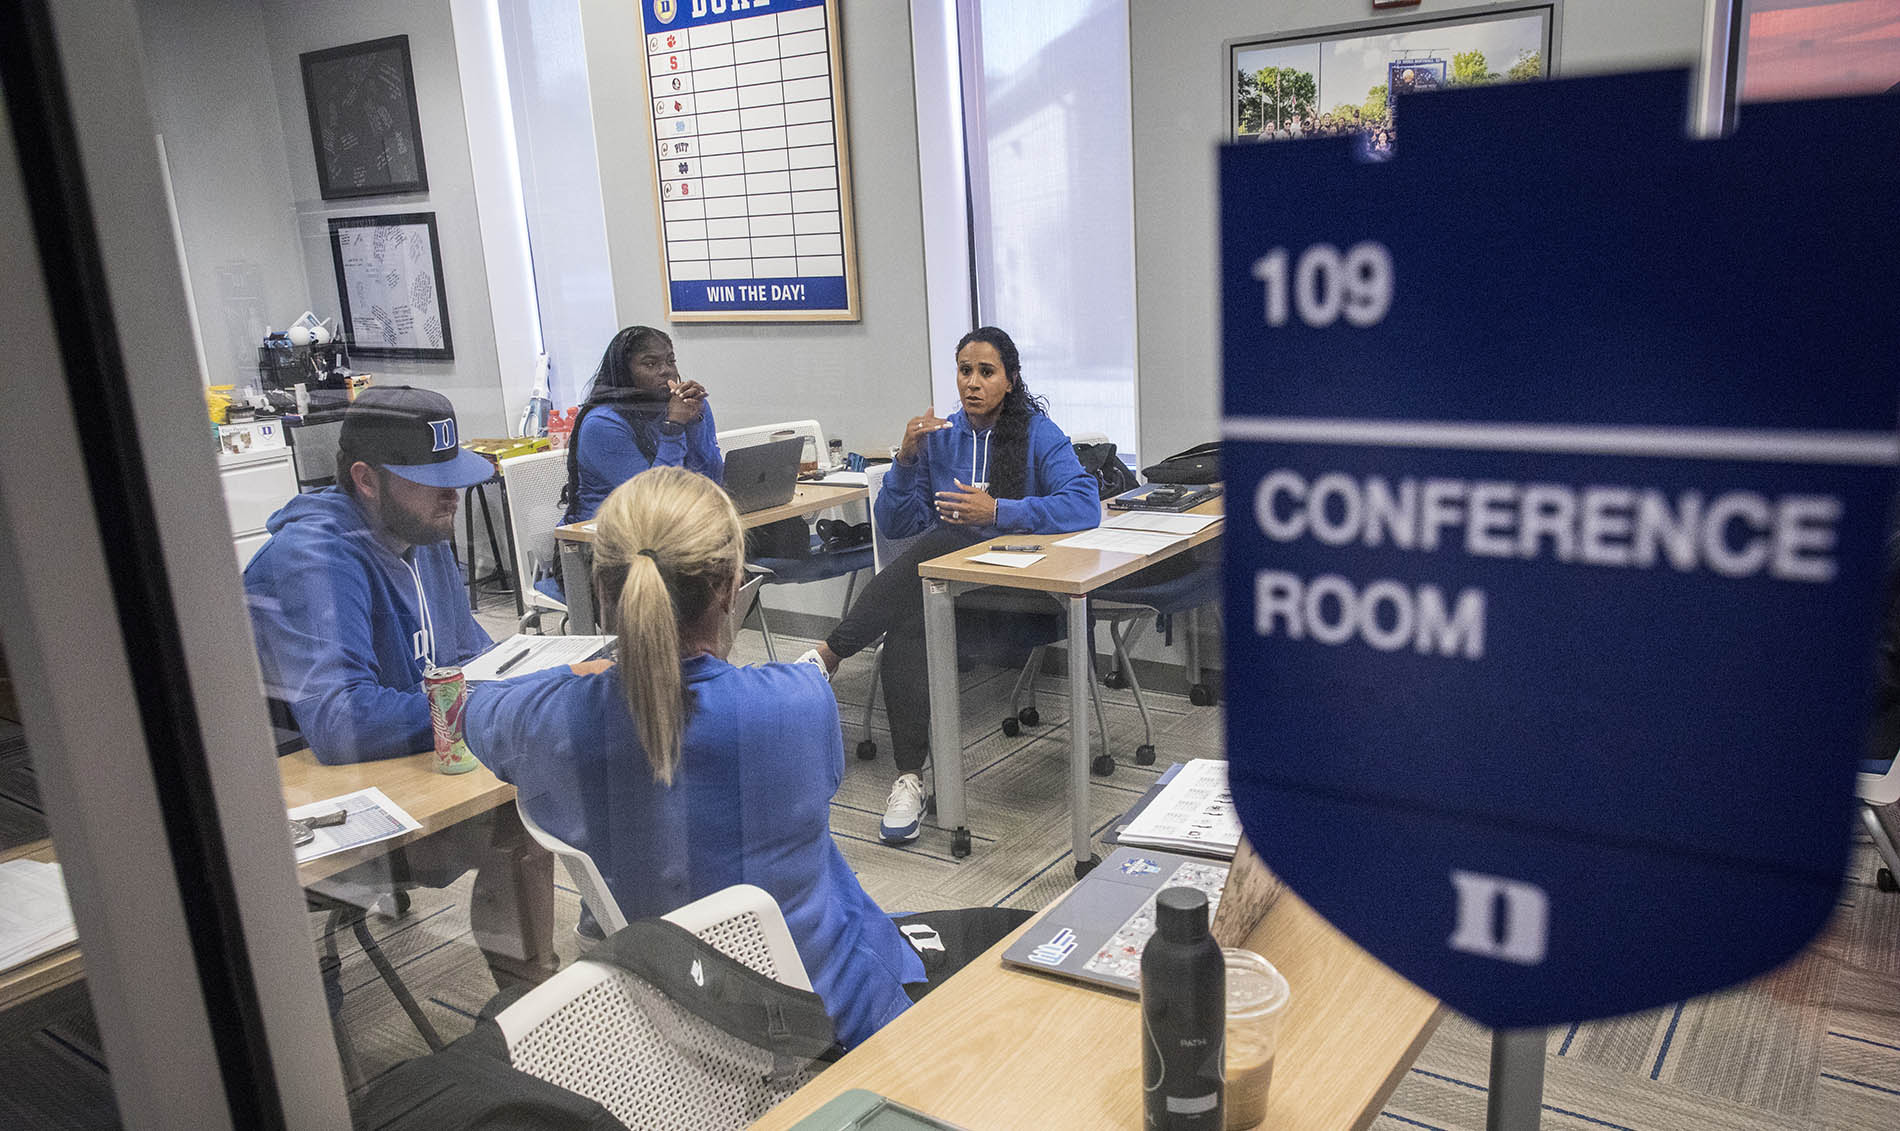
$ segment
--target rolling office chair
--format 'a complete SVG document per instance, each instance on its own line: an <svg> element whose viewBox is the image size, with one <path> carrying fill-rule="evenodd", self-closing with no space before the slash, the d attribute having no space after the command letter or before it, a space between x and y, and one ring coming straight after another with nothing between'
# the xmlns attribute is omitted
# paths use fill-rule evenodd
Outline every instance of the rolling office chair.
<svg viewBox="0 0 1900 1131"><path fill-rule="evenodd" d="M1103 681L1110 688L1131 688L1144 730L1144 742L1135 749L1135 764L1146 766L1156 761L1153 724L1130 655L1130 646L1151 617L1157 620L1186 614L1185 642L1190 702L1199 707L1215 703L1214 691L1203 682L1199 658L1198 617L1200 608L1218 604L1222 597L1222 580L1218 554L1206 561L1191 553L1179 556L1192 559L1188 564L1169 568L1179 557L1100 588L1090 601L1090 625L1106 622L1115 655L1115 666Z"/></svg>
<svg viewBox="0 0 1900 1131"><path fill-rule="evenodd" d="M1885 865L1876 872L1876 887L1883 892L1900 891L1900 850L1881 819L1880 810L1900 802L1900 756L1886 761L1864 760L1857 776L1857 794L1862 803L1861 814L1864 825L1871 836L1877 853Z"/></svg>
<svg viewBox="0 0 1900 1131"><path fill-rule="evenodd" d="M558 577L558 557L553 532L565 514L559 500L567 479L565 450L559 449L512 457L501 462L508 500L507 517L518 589L523 605L518 629L525 632L531 624L539 629L543 616L557 613L565 620L568 611L564 601L536 584L543 576Z"/></svg>
<svg viewBox="0 0 1900 1131"><path fill-rule="evenodd" d="M749 1125L815 1075L818 1064L779 1073L771 1059L674 1002L656 987L618 966L580 959L495 1015L512 1067L598 1102L628 1127L741 1128ZM811 984L781 912L769 893L750 885L734 885L663 916L735 960L783 984L809 991Z"/></svg>
<svg viewBox="0 0 1900 1131"><path fill-rule="evenodd" d="M340 412L332 419L304 423L285 429L290 443L293 467L300 492L312 491L334 485L336 480L336 460L342 422Z"/></svg>

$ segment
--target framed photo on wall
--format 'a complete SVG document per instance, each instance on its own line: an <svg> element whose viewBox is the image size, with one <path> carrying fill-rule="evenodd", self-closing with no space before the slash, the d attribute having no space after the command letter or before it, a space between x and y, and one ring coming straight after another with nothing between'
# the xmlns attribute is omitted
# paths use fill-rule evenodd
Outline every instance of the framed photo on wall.
<svg viewBox="0 0 1900 1131"><path fill-rule="evenodd" d="M407 38L401 35L301 54L300 58L320 194L326 200L426 190L428 186L415 87Z"/></svg>
<svg viewBox="0 0 1900 1131"><path fill-rule="evenodd" d="M434 212L330 218L329 232L339 296L341 319L350 356L446 360L454 357Z"/></svg>
<svg viewBox="0 0 1900 1131"><path fill-rule="evenodd" d="M1545 78L1552 74L1556 48L1556 2L1548 2L1511 8L1401 21L1388 20L1228 44L1229 136L1232 141L1269 141L1342 134L1361 136L1372 156L1389 155L1397 134L1393 108L1397 94Z"/></svg>

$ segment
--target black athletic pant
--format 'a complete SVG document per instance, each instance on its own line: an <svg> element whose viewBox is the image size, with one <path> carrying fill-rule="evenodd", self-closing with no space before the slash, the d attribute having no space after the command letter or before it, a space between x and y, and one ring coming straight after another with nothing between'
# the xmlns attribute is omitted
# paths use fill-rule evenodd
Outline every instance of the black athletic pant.
<svg viewBox="0 0 1900 1131"><path fill-rule="evenodd" d="M929 689L923 617L922 587L917 568L921 563L988 538L971 527L939 526L922 536L898 558L872 577L825 643L834 654L845 659L885 637L879 670L892 739L894 761L900 773L920 773L929 749Z"/></svg>

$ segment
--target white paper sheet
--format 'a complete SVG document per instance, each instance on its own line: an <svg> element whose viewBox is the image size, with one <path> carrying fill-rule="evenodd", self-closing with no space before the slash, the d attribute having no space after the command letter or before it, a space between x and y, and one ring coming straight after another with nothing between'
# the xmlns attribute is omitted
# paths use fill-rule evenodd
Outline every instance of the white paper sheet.
<svg viewBox="0 0 1900 1131"><path fill-rule="evenodd" d="M840 471L828 471L823 479L815 482L822 486L863 487L868 485L867 474L862 471Z"/></svg>
<svg viewBox="0 0 1900 1131"><path fill-rule="evenodd" d="M328 813L342 807L348 815L342 824L313 830L316 839L295 848L296 861L300 863L357 847L396 837L421 828L421 824L374 786L352 793L312 803L289 810L288 817L299 818Z"/></svg>
<svg viewBox="0 0 1900 1131"><path fill-rule="evenodd" d="M57 863L20 859L0 864L0 970L9 969L77 941L76 930L64 888L62 871Z"/></svg>
<svg viewBox="0 0 1900 1131"><path fill-rule="evenodd" d="M491 681L511 678L588 660L612 646L616 638L609 636L545 636L518 634L501 642L463 666L464 677L471 682Z"/></svg>
<svg viewBox="0 0 1900 1131"><path fill-rule="evenodd" d="M1223 516L1134 511L1120 512L1101 525L1106 528L1145 530L1173 534L1192 535L1221 520Z"/></svg>
<svg viewBox="0 0 1900 1131"><path fill-rule="evenodd" d="M1228 787L1227 762L1215 759L1196 759L1186 762L1159 794L1117 835L1120 843L1231 856L1240 841L1241 829Z"/></svg>
<svg viewBox="0 0 1900 1131"><path fill-rule="evenodd" d="M973 563L1018 568L1026 568L1044 559L1045 555L1038 553L985 552L967 559Z"/></svg>
<svg viewBox="0 0 1900 1131"><path fill-rule="evenodd" d="M1158 533L1153 531L1106 528L1098 528L1062 540L1057 544L1074 548L1142 555L1158 552L1178 542L1186 540L1187 535Z"/></svg>

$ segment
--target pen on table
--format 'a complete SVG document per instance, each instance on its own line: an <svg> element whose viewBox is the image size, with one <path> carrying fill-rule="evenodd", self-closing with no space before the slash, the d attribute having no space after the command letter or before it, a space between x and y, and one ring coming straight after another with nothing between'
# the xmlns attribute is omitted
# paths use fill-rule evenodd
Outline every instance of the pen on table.
<svg viewBox="0 0 1900 1131"><path fill-rule="evenodd" d="M992 551L1017 552L1037 552L1044 548L1039 544L991 544L988 549Z"/></svg>
<svg viewBox="0 0 1900 1131"><path fill-rule="evenodd" d="M497 676L505 673L528 655L532 650L532 644L525 647L517 654L499 666L496 671Z"/></svg>

